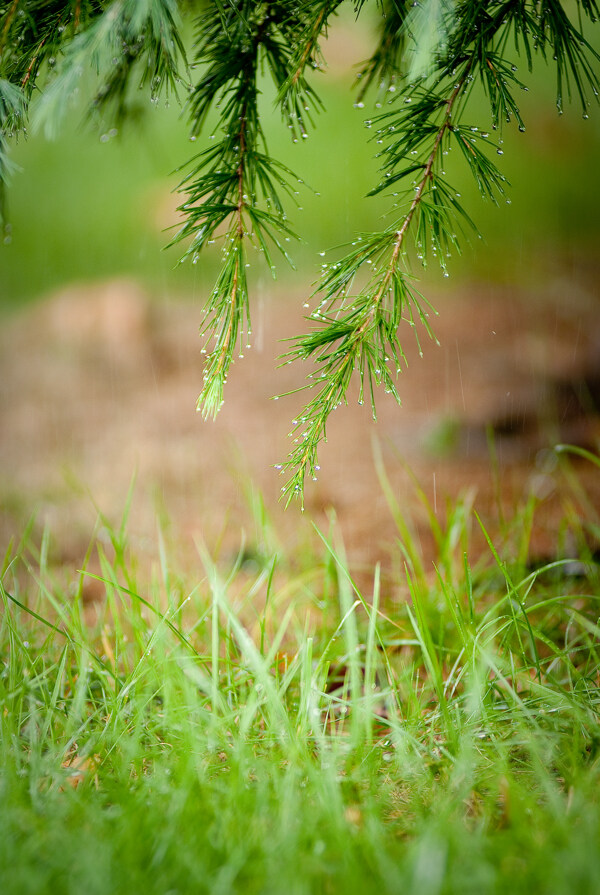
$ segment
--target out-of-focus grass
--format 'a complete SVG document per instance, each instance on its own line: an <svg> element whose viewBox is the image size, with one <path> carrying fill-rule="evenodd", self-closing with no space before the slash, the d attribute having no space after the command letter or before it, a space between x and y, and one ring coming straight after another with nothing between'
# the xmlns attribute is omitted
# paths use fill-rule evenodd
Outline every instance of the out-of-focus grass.
<svg viewBox="0 0 600 895"><path fill-rule="evenodd" d="M173 170L205 145L208 133L194 145L188 141L186 123L174 105L169 108L150 108L118 138L81 128L81 113L74 112L60 140L50 143L39 134L15 147L14 158L23 170L14 177L9 196L13 242L0 247L0 306L9 307L68 282L125 274L138 277L158 293L169 290L203 292L215 274L219 251L204 257L199 265L177 265L178 248L161 251L170 236L161 230L172 222L176 198L170 194L180 178ZM525 276L542 276L547 259L561 257L567 264L593 250L600 225L597 207L600 184L597 156L600 143L600 117L594 108L585 122L578 107L570 107L560 119L553 104L553 72L540 64L532 76L530 93L523 93L522 113L528 128L524 135L511 125L503 135L501 166L513 186L508 195L511 203L496 207L480 200L466 170L457 170L452 179L486 241L477 240L449 265L452 276L489 278L511 281ZM290 208L290 219L306 242L292 252L302 270L297 276L299 290L308 289L318 271L321 251L351 239L355 233L378 227L391 202L364 196L378 180L374 128L366 129L363 122L378 112L371 104L360 110L353 108L352 71L349 64L348 75L314 76L326 107L309 139L294 145L272 109L269 92L265 93L264 122L272 151L298 174L298 209ZM473 123L485 127L490 123L474 105ZM282 264L279 277L289 277Z"/></svg>
<svg viewBox="0 0 600 895"><path fill-rule="evenodd" d="M467 503L458 502L441 524L425 501L436 546L435 575L426 569L419 541L410 536L411 520L390 503L398 528L397 558L404 571L387 583L377 566L366 592L354 582L335 532L304 558L273 547L262 511L256 521L266 534L264 564L252 572L210 556L201 543L195 573L181 573L175 548L164 539L145 582L125 526L102 519L104 534L89 547L98 554L103 599L86 606L84 586L92 571L69 574L66 587L50 565L50 537L37 544L26 534L6 555L0 570L0 875L3 893L245 893L426 893L430 895L494 895L499 892L591 895L599 890L600 655L598 648L599 568L585 543L595 532L595 523L576 520L577 555L531 570L526 564L529 524L539 505L533 497L509 523L515 547L498 552L490 540L488 554L473 564L468 560L471 528L479 524Z"/></svg>

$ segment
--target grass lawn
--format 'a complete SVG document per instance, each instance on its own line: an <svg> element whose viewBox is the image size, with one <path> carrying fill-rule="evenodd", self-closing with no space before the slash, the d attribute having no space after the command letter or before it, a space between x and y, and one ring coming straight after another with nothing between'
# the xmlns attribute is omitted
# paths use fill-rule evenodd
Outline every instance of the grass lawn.
<svg viewBox="0 0 600 895"><path fill-rule="evenodd" d="M99 554L101 600L91 605L83 599L89 574L52 571L48 539L34 546L26 531L4 558L1 593L0 881L3 893L322 893L597 893L600 889L600 752L598 612L600 569L586 545L599 537L597 523L567 519L577 547L572 557L533 569L523 560L538 507L530 501L512 522L513 548L469 561L469 531L480 522L459 502L441 527L430 515L438 553L435 568L428 568L399 516L397 555L404 560L405 576L391 588L407 600L392 600L390 586L376 567L368 593L355 586L334 529L312 556L265 555L249 568L242 551L233 569L213 560L199 543L197 575L179 572L176 553L161 539L153 574L143 575L127 540L127 521L113 528L102 518L91 549Z"/></svg>

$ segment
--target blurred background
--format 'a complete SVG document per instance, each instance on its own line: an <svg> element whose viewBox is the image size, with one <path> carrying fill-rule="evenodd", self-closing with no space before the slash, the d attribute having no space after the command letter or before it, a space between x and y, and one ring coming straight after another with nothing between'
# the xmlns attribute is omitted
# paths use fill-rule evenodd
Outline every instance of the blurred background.
<svg viewBox="0 0 600 895"><path fill-rule="evenodd" d="M558 535L553 507L561 490L553 443L566 440L591 450L597 445L600 380L599 268L600 114L592 107L586 119L575 103L556 114L554 73L541 62L532 74L519 71L530 89L521 97L525 134L512 125L504 129L501 166L511 186L501 206L482 201L464 168L451 177L482 234L451 260L449 280L432 268L422 273L420 288L440 313L433 327L442 345L424 344L425 359L418 358L410 331L406 337L409 368L401 378L402 409L381 396L379 424L375 427L365 408L339 409L323 448L319 483L307 483L307 514L277 503L282 482L272 467L287 454L290 423L302 400L297 396L272 402L273 395L302 384L304 371L277 367L282 341L304 330L306 307L325 250L349 241L357 232L380 228L390 201L364 197L378 179L373 131L364 124L377 110L354 108L355 66L368 55L376 37L369 27L346 16L335 23L324 51L329 70L313 79L325 106L307 140L294 144L275 113L266 84L262 117L272 153L298 174L298 209L289 208L290 221L305 241L292 249L297 271L280 264L276 282L258 263L253 274L253 348L235 365L224 409L216 423L203 422L194 407L203 380L198 331L205 299L217 272L218 252L180 266L181 247L164 249L177 223L179 168L207 144L208 135L190 144L185 116L176 104L153 106L140 98L140 115L118 134L108 124L96 131L82 125L82 109L74 109L60 139L50 143L40 133L13 147L18 169L9 191L10 238L0 249L0 491L2 548L32 519L33 530L56 532L58 561L78 560L102 511L114 521L123 510L133 481L132 526L142 543L153 544L158 512L180 539L205 538L217 550L234 553L244 535L249 556L265 551L265 504L274 521L270 536L297 539L335 512L356 562L365 567L390 554L394 528L380 481L383 463L397 501L414 504L413 472L436 513L444 514L445 498L467 493L487 512L499 519L503 505L532 491L548 504L548 526L541 525L534 552L554 552ZM472 110L473 124L488 124L478 100ZM422 509L414 508L417 529Z"/></svg>

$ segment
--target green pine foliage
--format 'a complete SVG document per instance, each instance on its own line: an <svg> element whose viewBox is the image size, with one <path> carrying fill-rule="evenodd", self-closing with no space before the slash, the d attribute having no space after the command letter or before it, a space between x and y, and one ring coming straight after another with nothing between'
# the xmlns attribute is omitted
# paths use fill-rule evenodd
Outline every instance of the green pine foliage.
<svg viewBox="0 0 600 895"><path fill-rule="evenodd" d="M600 12L596 0L490 0L353 0L306 0L178 2L174 0L12 0L0 3L0 212L4 217L4 188L10 173L9 141L25 134L30 118L49 135L55 133L75 95L93 79L90 115L126 118L134 114L137 88L144 87L154 103L167 96L178 97L188 115L192 140L210 127L210 144L183 167L179 189L184 222L171 241L183 244L183 259L194 261L214 243L222 250L222 267L206 303L203 332L206 361L199 410L213 417L221 407L229 368L251 335L248 269L256 250L274 273L276 258L292 264L287 247L295 236L288 219L296 178L288 166L270 154L261 122L265 79L272 82L282 121L295 143L307 137L321 107L315 85L323 65L319 46L340 7L352 7L357 17L377 16L380 24L379 41L361 71L355 106L374 105L373 117L365 121L381 164L381 177L370 193L390 197L389 222L381 232L359 233L344 254L324 266L314 294L317 305L309 317L310 330L293 342L286 359L310 360L306 406L293 425L291 453L282 467L288 478L284 496L302 498L306 476L316 476L319 450L331 411L347 401L351 381L358 379L360 401L367 399L375 416L375 392L380 386L400 400L396 382L405 360L401 339L420 321L431 336L430 307L415 285L414 264L437 260L446 274L449 257L476 226L444 170L449 153L468 167L482 195L496 203L508 186L496 160L502 153L502 128L513 124L525 130L518 99L527 88L514 60L530 72L537 56L555 69L557 111L573 98L586 118L599 90L598 55L588 38ZM486 120L473 120L472 98L479 90L490 106ZM193 43L188 53L184 25L193 21Z"/></svg>

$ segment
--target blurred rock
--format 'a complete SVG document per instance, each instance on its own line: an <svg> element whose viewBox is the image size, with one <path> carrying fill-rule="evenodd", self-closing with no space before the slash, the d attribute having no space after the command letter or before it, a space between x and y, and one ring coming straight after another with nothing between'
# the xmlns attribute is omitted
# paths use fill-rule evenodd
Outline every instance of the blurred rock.
<svg viewBox="0 0 600 895"><path fill-rule="evenodd" d="M151 306L147 295L137 282L125 279L93 284L75 284L52 296L37 313L37 325L44 325L48 339L68 350L73 350L90 359L98 359L122 367L135 368L147 357L151 328Z"/></svg>
<svg viewBox="0 0 600 895"><path fill-rule="evenodd" d="M597 447L600 325L593 291L569 310L559 300L526 293L508 296L500 289L444 297L434 324L440 347L422 338L425 357L421 358L408 326L404 341L409 366L398 378L403 407L384 394L378 396L378 423L354 399L332 415L320 457L319 482L307 482L305 515L294 504L286 512L278 498L284 481L273 467L288 454L290 421L302 407L302 393L274 402L272 396L301 387L308 370L301 365L278 367L283 339L304 329L304 296L296 298L259 290L253 307L254 345L230 372L225 404L216 422L206 421L194 410L202 381L199 305L173 298L152 299L135 282L122 280L69 287L5 321L0 339L0 550L35 512L38 532L47 525L59 550L56 560L80 565L95 529L103 531L99 511L117 527L133 480L135 484L128 528L139 549L155 556L157 515L170 519L174 536L197 564L196 540L200 539L224 557L234 558L243 543L246 555L264 556L283 541L289 549L314 536L312 522L327 532L333 512L353 564L370 579L374 562L392 563L398 534L373 462L373 443L378 444L394 498L412 527L426 557L434 555L428 512L411 479L412 473L442 525L447 499L468 492L489 525L534 492L543 502L533 535L537 554L551 555L565 490L558 465L537 462L560 439ZM597 470L580 466L591 502L600 505ZM489 425L494 429L499 476L490 460ZM273 525L264 526L262 499ZM472 536L484 550L483 536L474 529Z"/></svg>

